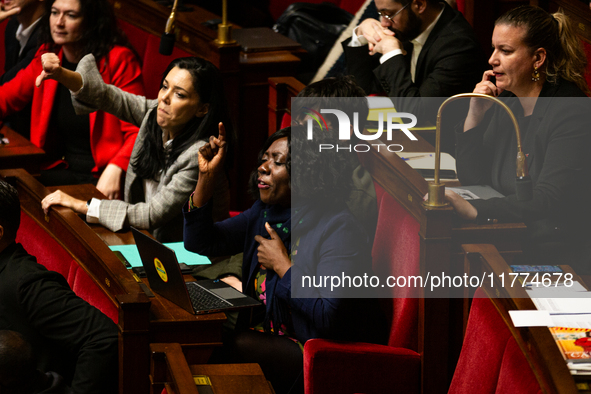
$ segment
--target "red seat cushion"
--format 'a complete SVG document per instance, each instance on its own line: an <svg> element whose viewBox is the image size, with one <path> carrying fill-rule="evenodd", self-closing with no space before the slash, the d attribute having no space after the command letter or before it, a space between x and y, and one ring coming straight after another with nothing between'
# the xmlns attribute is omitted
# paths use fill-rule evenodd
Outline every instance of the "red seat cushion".
<svg viewBox="0 0 591 394"><path fill-rule="evenodd" d="M420 393L420 355L412 350L381 345L362 343L351 343L318 339L311 339L306 342L304 350L304 377L306 394L345 393L381 394L386 393Z"/></svg>

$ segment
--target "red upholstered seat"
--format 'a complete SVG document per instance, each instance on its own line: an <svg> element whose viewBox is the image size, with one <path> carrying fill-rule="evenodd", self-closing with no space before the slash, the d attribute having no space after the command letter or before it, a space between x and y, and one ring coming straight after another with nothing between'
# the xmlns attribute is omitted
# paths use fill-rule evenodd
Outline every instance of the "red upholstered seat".
<svg viewBox="0 0 591 394"><path fill-rule="evenodd" d="M291 116L289 113L285 113L282 118L281 124L280 128L282 129L291 125Z"/></svg>
<svg viewBox="0 0 591 394"><path fill-rule="evenodd" d="M585 52L588 64L585 76L586 81L588 86L591 88L591 44L590 44L584 40L582 40L583 47Z"/></svg>
<svg viewBox="0 0 591 394"><path fill-rule="evenodd" d="M492 302L480 288L476 293L472 304L462 350L449 391L450 394L467 394L471 393L488 394L538 394L542 391L528 362L502 317L498 312Z"/></svg>
<svg viewBox="0 0 591 394"><path fill-rule="evenodd" d="M21 243L28 253L36 257L39 264L43 265L49 270L60 273L65 278L72 289L77 295L101 311L116 323L118 322L118 310L114 304L100 288L63 247L31 218L25 213L21 211L21 224L17 236L17 242Z"/></svg>
<svg viewBox="0 0 591 394"><path fill-rule="evenodd" d="M407 289L392 288L392 299L383 300L384 309L391 323L388 345L341 342L318 339L309 340L304 346L304 367L305 389L307 394L337 393L352 393L379 394L388 392L415 393L420 392L420 356L417 352L418 344L417 332L418 328L418 294ZM419 223L391 196L376 184L376 190L378 205L378 223L372 253L374 272L381 277L392 275L419 275Z"/></svg>

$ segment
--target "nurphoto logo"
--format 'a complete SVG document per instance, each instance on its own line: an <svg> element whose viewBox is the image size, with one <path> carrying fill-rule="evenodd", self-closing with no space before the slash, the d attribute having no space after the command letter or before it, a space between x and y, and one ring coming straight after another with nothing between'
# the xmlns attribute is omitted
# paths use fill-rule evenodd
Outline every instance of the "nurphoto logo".
<svg viewBox="0 0 591 394"><path fill-rule="evenodd" d="M339 141L349 141L353 132L358 139L365 141L374 141L379 139L382 135L384 131L384 113L380 112L379 115L377 132L370 134L364 134L359 129L359 112L353 112L353 124L345 112L337 109L320 109L320 113L308 107L303 107L310 112L306 112L307 118L307 140L313 140L313 125L315 121L319 125L321 130L328 129L328 123L321 114L331 114L335 116L338 122ZM418 139L408 130L416 126L417 122L416 116L410 113L400 112L388 112L386 125L387 141L392 140L393 131L398 130L402 131L410 140L415 141ZM368 152L371 146L367 144L345 145L319 144L319 151L334 149L338 151L342 150L360 152ZM394 152L399 152L403 150L403 146L399 144L392 144L388 145L380 143L378 144L370 144L379 150L381 146L386 146L389 151ZM411 122L405 123L402 119L409 119Z"/></svg>

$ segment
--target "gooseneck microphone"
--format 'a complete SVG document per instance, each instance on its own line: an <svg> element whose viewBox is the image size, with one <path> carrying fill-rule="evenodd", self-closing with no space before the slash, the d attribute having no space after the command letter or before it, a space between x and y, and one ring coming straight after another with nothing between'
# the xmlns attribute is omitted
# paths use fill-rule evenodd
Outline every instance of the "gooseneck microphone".
<svg viewBox="0 0 591 394"><path fill-rule="evenodd" d="M178 0L175 0L172 9L171 13L168 18L166 25L165 30L161 37L161 40L159 48L159 53L163 55L167 56L171 55L174 47L175 39L174 26L176 15Z"/></svg>
<svg viewBox="0 0 591 394"><path fill-rule="evenodd" d="M518 201L530 201L533 197L533 186L531 178L528 171L526 156L522 151L521 136L517 119L509 107L499 99L495 97L478 93L462 93L447 98L440 106L437 114L436 127L435 168L434 181L429 183L428 188L428 200L422 204L429 207L442 207L450 204L445 199L445 185L440 182L440 154L441 150L440 146L441 132L441 114L444 107L450 102L460 98L473 97L486 99L494 102L502 106L509 116L513 124L515 130L517 145L516 172L516 197Z"/></svg>

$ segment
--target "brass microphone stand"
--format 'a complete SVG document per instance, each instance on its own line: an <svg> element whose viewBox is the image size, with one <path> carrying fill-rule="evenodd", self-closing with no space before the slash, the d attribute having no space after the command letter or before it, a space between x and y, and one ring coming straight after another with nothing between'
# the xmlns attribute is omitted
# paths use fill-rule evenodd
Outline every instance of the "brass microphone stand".
<svg viewBox="0 0 591 394"><path fill-rule="evenodd" d="M532 191L531 184L531 180L528 173L526 158L522 150L521 139L519 127L517 120L515 116L508 106L496 97L478 93L464 93L450 97L443 102L438 110L436 124L435 166L434 177L434 182L429 182L428 191L428 200L423 202L424 206L431 208L443 207L449 205L445 198L445 185L440 182L440 158L441 150L440 146L441 132L441 114L444 107L451 102L461 98L480 98L489 100L502 106L508 114L512 121L515 129L518 150L516 160L517 196L518 200L523 201L531 199Z"/></svg>

